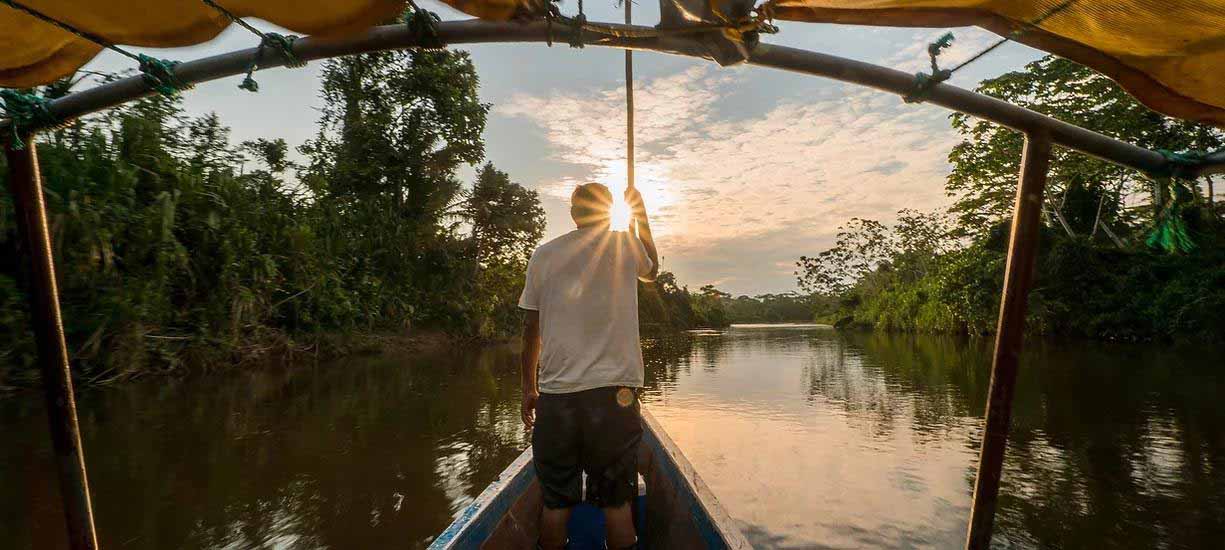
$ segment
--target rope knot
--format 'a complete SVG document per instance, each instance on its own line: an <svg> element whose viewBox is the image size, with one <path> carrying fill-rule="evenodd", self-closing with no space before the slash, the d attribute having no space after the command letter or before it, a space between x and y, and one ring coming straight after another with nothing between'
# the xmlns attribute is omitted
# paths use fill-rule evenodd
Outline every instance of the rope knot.
<svg viewBox="0 0 1225 550"><path fill-rule="evenodd" d="M442 49L446 47L438 32L437 25L441 20L440 16L433 12L420 8L405 13L405 23L412 36L420 48L427 49Z"/></svg>
<svg viewBox="0 0 1225 550"><path fill-rule="evenodd" d="M294 35L284 35L273 32L266 32L262 38L260 47L268 46L276 50L281 56L284 61L285 66L291 68L300 68L307 65L306 61L299 58L293 51L293 46L298 37Z"/></svg>
<svg viewBox="0 0 1225 550"><path fill-rule="evenodd" d="M253 78L253 74L262 64L265 48L275 49L280 55L286 67L297 68L306 66L306 61L300 59L293 51L293 45L298 37L293 35L283 35L273 32L261 34L261 41L243 79L237 88L251 92L259 92L258 82Z"/></svg>
<svg viewBox="0 0 1225 550"><path fill-rule="evenodd" d="M177 97L180 91L191 87L181 83L173 73L180 62L155 58L144 54L138 54L139 69L145 82L152 89L162 95L169 98Z"/></svg>
<svg viewBox="0 0 1225 550"><path fill-rule="evenodd" d="M941 69L938 64L938 56L945 50L951 46L954 39L953 33L947 32L927 46L932 71L931 75L920 72L915 74L915 79L910 92L902 98L907 103L919 103L925 101L929 95L932 88L937 84L948 80L952 76L953 70Z"/></svg>
<svg viewBox="0 0 1225 550"><path fill-rule="evenodd" d="M580 11L573 19L572 33L569 37L569 45L573 48L583 49L585 45L583 39L583 30L587 23L587 17Z"/></svg>
<svg viewBox="0 0 1225 550"><path fill-rule="evenodd" d="M25 131L58 125L60 121L50 112L47 100L34 94L29 94L9 89L0 89L0 109L4 110L10 120L9 128L11 132L13 149L24 149L25 145L20 136Z"/></svg>
<svg viewBox="0 0 1225 550"><path fill-rule="evenodd" d="M1181 179L1195 179L1195 175L1192 169L1196 168L1204 163L1210 154L1203 151L1184 151L1180 152L1163 149L1156 149L1166 160L1165 170L1152 174L1157 177L1167 177Z"/></svg>

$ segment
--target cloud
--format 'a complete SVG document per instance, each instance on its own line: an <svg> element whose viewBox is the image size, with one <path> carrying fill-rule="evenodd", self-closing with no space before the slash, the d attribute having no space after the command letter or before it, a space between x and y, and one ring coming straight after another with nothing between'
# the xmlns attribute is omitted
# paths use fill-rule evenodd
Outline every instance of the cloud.
<svg viewBox="0 0 1225 550"><path fill-rule="evenodd" d="M823 83L778 99L759 116L738 116L732 97L738 87L753 85L746 70L720 71L709 66L698 66L677 73L635 83L638 185L646 196L667 268L692 287L720 281L735 293L794 290L791 270L778 267L828 246L839 225L854 216L891 220L901 208L929 209L944 206L943 181L948 172L947 153L957 138L948 125L946 112L935 107L907 105L894 96L845 85ZM623 186L625 154L624 90L619 87L585 95L565 91L543 96L519 95L495 109L495 115L526 119L540 129L551 146L550 159L573 166L579 175L535 183L544 194L564 198L578 181L597 180L615 187Z"/></svg>

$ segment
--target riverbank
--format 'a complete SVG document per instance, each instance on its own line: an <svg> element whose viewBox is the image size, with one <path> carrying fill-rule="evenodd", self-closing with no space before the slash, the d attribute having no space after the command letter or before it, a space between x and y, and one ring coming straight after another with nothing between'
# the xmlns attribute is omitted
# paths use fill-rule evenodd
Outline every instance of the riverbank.
<svg viewBox="0 0 1225 550"><path fill-rule="evenodd" d="M114 368L88 376L81 376L74 364L74 384L79 388L116 384L151 376L168 376L175 377L228 371L237 369L290 368L355 357L380 354L432 354L459 347L467 348L493 346L504 343L506 339L463 336L436 329L423 329L398 332L340 333L326 333L291 335L274 332L238 345L224 346L207 340L169 339L162 337L149 338L158 348L160 362L153 364L140 360L120 361L124 368ZM0 373L0 397L38 388L40 378L36 370L28 369L15 373Z"/></svg>
<svg viewBox="0 0 1225 550"><path fill-rule="evenodd" d="M1220 341L1225 337L1219 328L1225 321L1225 250L1206 247L1192 255L1174 255L1145 250L1133 251L1113 250L1062 237L1046 230L1036 268L1036 286L1030 296L1026 330L1031 334L1108 341ZM816 319L842 329L862 329L901 332L960 334L983 337L994 333L1004 266L1004 240L1000 236L928 259L929 265L908 274L904 261L895 261L887 268L866 275L830 308L817 313Z"/></svg>

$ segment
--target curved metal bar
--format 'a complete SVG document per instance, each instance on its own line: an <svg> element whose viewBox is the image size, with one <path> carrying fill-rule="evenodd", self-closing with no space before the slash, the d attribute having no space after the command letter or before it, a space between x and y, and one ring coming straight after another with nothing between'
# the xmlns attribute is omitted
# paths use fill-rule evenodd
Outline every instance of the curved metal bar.
<svg viewBox="0 0 1225 550"><path fill-rule="evenodd" d="M1025 133L1040 131L1048 134L1053 142L1107 161L1147 172L1161 172L1167 168L1167 160L1159 153L1100 134L998 99L941 82L930 89L927 102L939 105L980 118L992 121ZM913 89L914 75L900 71L854 60L777 45L761 44L753 53L749 62L753 64L826 77L871 87L899 95L906 95Z"/></svg>
<svg viewBox="0 0 1225 550"><path fill-rule="evenodd" d="M1048 133L1054 143L1124 166L1147 172L1163 173L1171 167L1162 155L982 94L943 83L934 86L930 91L929 102L991 121L1025 132L1042 131ZM831 78L870 87L900 95L910 93L914 75L892 69L830 55L770 44L759 44L749 59L751 64ZM362 34L341 38L304 37L294 42L294 53L301 60L313 60L374 51L420 47L418 37L404 24L373 27ZM544 42L550 38L548 25L541 21L525 23L487 21L471 19L437 23L438 35L446 45L501 42ZM63 120L99 111L152 93L142 78L134 76L65 96L48 104L52 113ZM249 48L183 63L176 67L176 77L183 83L197 83L245 73L257 54L258 48ZM707 57L695 36L615 37L584 31L584 41L591 45L662 52L701 58ZM608 23L603 26L625 29L628 36L650 34L652 27ZM266 52L259 70L285 65L283 57ZM1209 165L1198 169L1201 174L1225 169ZM7 126L7 121L0 121L0 128Z"/></svg>
<svg viewBox="0 0 1225 550"><path fill-rule="evenodd" d="M421 47L419 39L406 25L389 25L370 28L361 34L339 38L304 37L294 41L293 50L298 60L307 61L377 51ZM550 31L545 22L507 23L470 19L457 21L445 21L437 24L438 36L446 45L504 42L546 42ZM103 110L154 93L138 74L65 96L49 103L48 108L57 119L67 120ZM175 67L175 75L182 84L194 84L246 73L260 50L256 47L229 52L182 63ZM686 37L615 38L584 31L584 42L593 45L658 51L702 58L700 46ZM257 70L284 66L286 61L278 52L265 50ZM631 27L640 31L650 31L651 27L606 24L610 27ZM570 31L555 25L554 35ZM8 125L8 121L0 120L0 130Z"/></svg>

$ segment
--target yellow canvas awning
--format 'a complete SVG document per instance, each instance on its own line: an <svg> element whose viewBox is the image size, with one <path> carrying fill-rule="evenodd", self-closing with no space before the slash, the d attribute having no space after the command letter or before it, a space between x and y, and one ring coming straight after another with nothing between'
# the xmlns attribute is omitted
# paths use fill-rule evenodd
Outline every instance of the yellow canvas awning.
<svg viewBox="0 0 1225 550"><path fill-rule="evenodd" d="M231 23L223 14L197 0L13 0L112 44L151 47L177 47L194 45L211 40ZM71 74L99 53L99 46L0 2L0 86L18 88L46 84ZM240 17L256 17L304 35L332 35L356 32L390 20L405 9L404 0L219 0L218 4Z"/></svg>
<svg viewBox="0 0 1225 550"><path fill-rule="evenodd" d="M775 18L796 21L908 27L938 27L977 26L1093 68L1110 77L1152 109L1177 117L1225 127L1225 0L1006 0L771 0Z"/></svg>
<svg viewBox="0 0 1225 550"><path fill-rule="evenodd" d="M778 20L915 27L979 26L1029 45L1083 63L1111 77L1147 105L1169 115L1225 126L1225 37L1225 0L957 0L770 0L769 9ZM230 23L224 16L198 0L14 0L111 43L136 46L163 47L189 46L210 40ZM73 73L100 52L98 46L0 3L0 87L27 87L48 83ZM218 2L239 17L256 17L305 35L335 35L349 33L390 20L405 9L403 0L223 0ZM522 14L540 13L546 0L443 0L458 9L481 18L503 20Z"/></svg>

